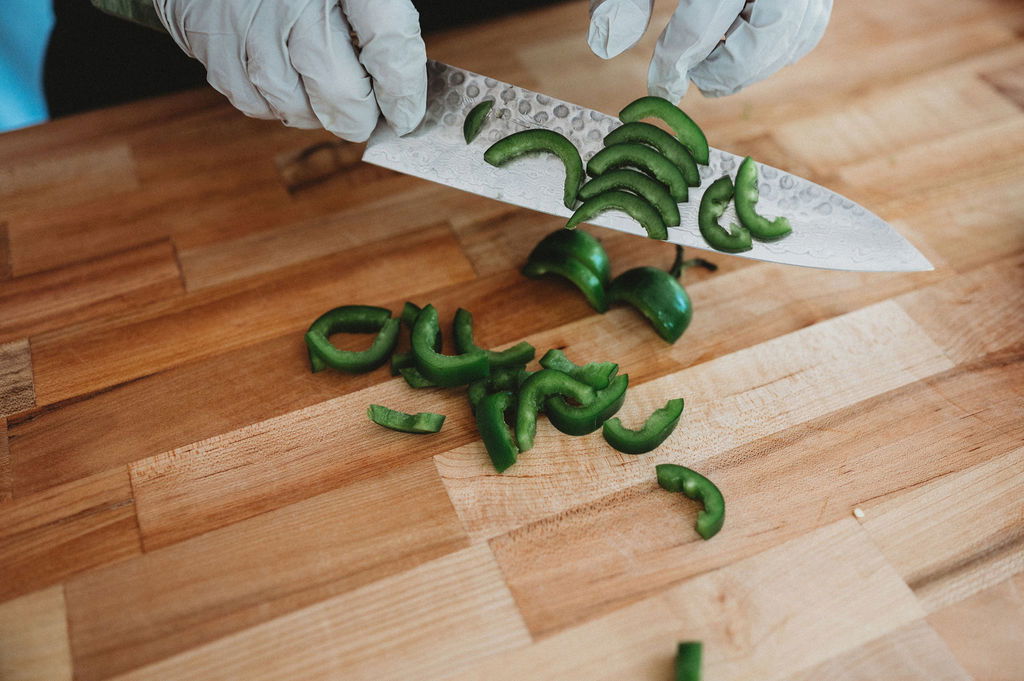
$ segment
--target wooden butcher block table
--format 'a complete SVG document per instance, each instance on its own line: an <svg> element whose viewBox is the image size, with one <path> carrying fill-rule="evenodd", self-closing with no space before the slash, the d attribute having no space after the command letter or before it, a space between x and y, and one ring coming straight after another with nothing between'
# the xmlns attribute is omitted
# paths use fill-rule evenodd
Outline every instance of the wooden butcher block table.
<svg viewBox="0 0 1024 681"><path fill-rule="evenodd" d="M0 679L104 679L668 681L677 641L703 640L707 681L1024 680L1024 5L1014 0L838 2L825 40L808 58L734 97L706 100L693 90L683 102L715 146L796 172L851 197L890 221L936 265L931 273L849 273L787 267L705 252L721 269L685 275L696 313L683 339L669 346L630 308L597 315L564 281L527 279L517 272L532 245L561 221L359 163L359 146L330 143L330 135L246 119L210 89L137 103L0 135ZM367 375L310 374L301 334L314 318L333 306L360 302L398 310L405 300L437 305L444 321L461 305L474 313L479 344L498 348L526 339L540 350L563 346L574 360L615 360L631 378L623 419L631 425L672 396L688 401L680 426L662 448L641 457L617 454L597 435L568 438L542 420L534 449L503 475L495 473L477 436L462 389L412 390L383 368ZM575 2L429 38L432 57L610 113L643 92L649 52L670 8L666 2L642 46L608 63L591 56L585 43L586 3ZM728 500L726 527L708 542L693 531L698 504L656 487L654 464L683 463L713 478ZM597 229L617 273L641 264L669 265L671 246ZM439 435L414 436L381 429L364 416L370 403L449 416Z"/></svg>

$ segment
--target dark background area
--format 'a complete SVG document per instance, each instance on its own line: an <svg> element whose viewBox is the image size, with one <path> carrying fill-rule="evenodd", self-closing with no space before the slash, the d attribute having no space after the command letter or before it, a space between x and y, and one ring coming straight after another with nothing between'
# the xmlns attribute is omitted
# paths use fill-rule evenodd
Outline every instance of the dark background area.
<svg viewBox="0 0 1024 681"><path fill-rule="evenodd" d="M200 63L186 56L168 36L102 13L83 0L54 0L56 22L47 51L44 73L44 85L51 118L205 85L205 72ZM420 13L423 33L441 30L560 1L550 0L412 0Z"/></svg>

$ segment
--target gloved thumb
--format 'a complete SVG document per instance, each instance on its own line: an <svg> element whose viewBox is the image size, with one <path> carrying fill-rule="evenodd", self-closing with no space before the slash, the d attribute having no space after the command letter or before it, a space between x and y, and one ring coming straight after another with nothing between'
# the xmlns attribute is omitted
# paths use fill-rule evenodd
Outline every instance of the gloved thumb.
<svg viewBox="0 0 1024 681"><path fill-rule="evenodd" d="M609 59L620 54L637 43L645 32L649 23L653 6L653 0L590 0L590 24L588 34L588 44L595 54L604 59Z"/></svg>

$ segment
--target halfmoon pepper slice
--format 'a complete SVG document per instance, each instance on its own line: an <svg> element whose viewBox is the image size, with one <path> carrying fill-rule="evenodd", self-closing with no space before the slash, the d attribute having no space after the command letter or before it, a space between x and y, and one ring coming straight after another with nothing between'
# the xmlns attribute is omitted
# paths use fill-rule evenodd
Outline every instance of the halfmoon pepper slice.
<svg viewBox="0 0 1024 681"><path fill-rule="evenodd" d="M773 220L769 220L756 212L756 206L759 199L758 178L757 164L748 155L741 163L736 177L734 201L737 215L741 223L750 233L753 238L763 241L773 241L784 237L792 232L792 228L787 217L777 217Z"/></svg>
<svg viewBox="0 0 1024 681"><path fill-rule="evenodd" d="M584 201L593 198L606 191L614 189L624 189L634 193L646 200L657 209L666 226L677 226L681 223L678 205L661 183L638 171L626 168L619 168L607 172L592 179L582 186L579 193L579 198Z"/></svg>
<svg viewBox="0 0 1024 681"><path fill-rule="evenodd" d="M578 224L589 221L597 215L610 210L618 210L624 212L641 224L649 238L663 240L668 238L667 228L657 208L641 196L618 190L608 190L584 201L576 210L565 225L566 229L575 229Z"/></svg>
<svg viewBox="0 0 1024 681"><path fill-rule="evenodd" d="M492 144L484 153L484 158L487 163L500 167L509 161L526 154L541 152L552 153L559 157L563 164L566 172L563 196L564 205L571 210L575 207L578 189L584 178L583 165L579 152L570 140L557 132L545 129L530 129L514 133Z"/></svg>
<svg viewBox="0 0 1024 681"><path fill-rule="evenodd" d="M548 369L543 369L530 375L523 383L519 391L516 418L515 435L521 452L525 452L532 448L536 431L536 422L537 414L548 397L559 395L570 397L580 403L589 403L595 399L594 389L562 372Z"/></svg>
<svg viewBox="0 0 1024 681"><path fill-rule="evenodd" d="M698 212L698 227L705 241L714 249L729 253L737 253L750 250L752 246L750 233L745 227L733 224L730 231L721 226L718 221L728 206L734 192L732 180L727 176L723 176L712 183L702 196Z"/></svg>
<svg viewBox="0 0 1024 681"><path fill-rule="evenodd" d="M480 352L454 355L444 355L434 348L440 333L437 311L432 305L427 305L417 316L411 335L412 349L416 367L424 378L440 386L447 387L467 384L485 377L489 374L489 365L486 355Z"/></svg>
<svg viewBox="0 0 1024 681"><path fill-rule="evenodd" d="M697 163L704 165L709 164L709 146L705 135L698 125L684 112L678 107L667 100L656 96L646 96L633 101L620 111L619 118L623 123L638 121L647 118L659 118L672 128L680 142L688 148Z"/></svg>
<svg viewBox="0 0 1024 681"><path fill-rule="evenodd" d="M670 343L674 343L685 331L691 322L693 311L692 303L686 291L676 278L664 270L648 266L643 266L626 271L613 281L607 292L608 303L622 302L631 305L647 318L661 338Z"/></svg>
<svg viewBox="0 0 1024 681"><path fill-rule="evenodd" d="M555 428L566 434L576 436L586 435L598 429L622 407L629 381L628 374L617 375L606 388L597 391L594 401L577 406L571 406L561 397L548 398L544 404L544 411Z"/></svg>
<svg viewBox="0 0 1024 681"><path fill-rule="evenodd" d="M479 352L484 353L492 369L525 364L533 360L535 355L535 347L524 341L519 343L512 347L502 351L492 351L483 349L475 344L474 339L472 313L460 307L455 313L453 325L455 345L458 352L463 353L470 353Z"/></svg>
<svg viewBox="0 0 1024 681"><path fill-rule="evenodd" d="M539 364L544 368L563 372L578 380L596 389L603 389L607 387L615 375L618 369L618 364L611 362L592 362L585 365L578 365L573 362L559 349L553 347L540 359Z"/></svg>
<svg viewBox="0 0 1024 681"><path fill-rule="evenodd" d="M724 524L725 516L725 505L724 498L717 486L707 478L693 470L676 464L657 464L656 469L657 480L660 486L670 492L680 492L689 498L701 502L704 508L697 515L696 530L700 536L706 540L718 533Z"/></svg>
<svg viewBox="0 0 1024 681"><path fill-rule="evenodd" d="M315 320L305 335L312 371L316 373L328 367L341 371L357 373L370 371L384 364L397 344L400 320L391 318L391 312L384 308L359 305L350 305L332 309ZM378 333L368 350L358 351L340 350L329 341L330 334L343 333Z"/></svg>
<svg viewBox="0 0 1024 681"><path fill-rule="evenodd" d="M685 202L688 197L688 185L681 171L670 161L652 148L641 144L626 142L605 147L596 153L587 163L587 172L592 176L599 176L612 169L627 166L637 168L649 174L667 187L672 198L678 202Z"/></svg>
<svg viewBox="0 0 1024 681"><path fill-rule="evenodd" d="M626 123L610 132L604 139L604 144L608 146L626 142L633 142L645 144L654 148L676 165L682 173L688 185L692 187L700 186L701 181L697 164L689 150L676 138L660 128L644 122L636 121Z"/></svg>
<svg viewBox="0 0 1024 681"><path fill-rule="evenodd" d="M381 405L371 404L368 409L368 416L375 423L383 427L396 431L417 434L428 434L440 431L446 417L440 414L432 413L426 413L410 414L394 410Z"/></svg>
<svg viewBox="0 0 1024 681"><path fill-rule="evenodd" d="M641 454L649 452L657 448L669 437L676 427L684 408L684 401L681 397L667 401L666 405L654 411L648 418L639 431L625 428L617 417L608 419L603 426L603 434L606 442L618 451L627 454Z"/></svg>
<svg viewBox="0 0 1024 681"><path fill-rule="evenodd" d="M511 430L505 420L505 413L514 403L514 398L511 392L499 392L486 395L481 400L476 410L476 419L477 427L489 456L497 471L502 472L515 463L519 451L517 447Z"/></svg>

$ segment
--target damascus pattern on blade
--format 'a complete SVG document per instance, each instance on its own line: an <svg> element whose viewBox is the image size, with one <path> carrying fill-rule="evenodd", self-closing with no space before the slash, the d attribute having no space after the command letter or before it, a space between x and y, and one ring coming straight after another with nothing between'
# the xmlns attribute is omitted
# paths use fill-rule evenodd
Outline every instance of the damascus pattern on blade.
<svg viewBox="0 0 1024 681"><path fill-rule="evenodd" d="M544 154L513 161L498 169L483 161L483 152L493 142L517 131L541 127L561 133L575 144L585 162L603 147L603 138L620 124L617 118L442 63L429 60L427 111L422 125L408 135L399 138L382 120L369 140L363 159L367 162L530 209L565 217L571 214L561 202L564 170L558 158ZM792 234L777 242L754 242L753 249L738 257L818 268L867 271L908 271L933 269L927 259L887 223L849 199L807 180L760 163L758 212L767 216L786 215L794 228ZM697 227L697 210L704 191L713 180L727 173L734 178L742 157L712 148L708 166L700 166L702 187L690 188L688 202L680 204L681 226L669 228L669 242L710 251ZM496 102L473 143L466 145L461 128L468 112L486 98ZM592 224L644 236L641 226L622 213L608 212L592 220ZM732 204L720 220L724 225L738 221Z"/></svg>

